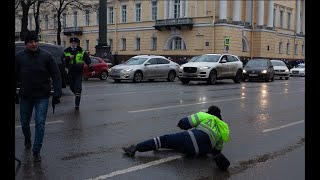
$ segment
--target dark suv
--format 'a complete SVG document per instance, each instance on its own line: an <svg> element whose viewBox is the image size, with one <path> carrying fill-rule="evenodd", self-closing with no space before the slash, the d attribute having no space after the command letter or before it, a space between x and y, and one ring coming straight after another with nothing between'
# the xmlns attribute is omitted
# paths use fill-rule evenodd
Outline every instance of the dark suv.
<svg viewBox="0 0 320 180"><path fill-rule="evenodd" d="M64 53L64 49L62 46L51 44L52 43L39 42L39 47L49 52L53 55L53 57L57 64L58 64L61 75L62 81L62 88L66 88L67 72L65 67L65 63L64 63L62 58ZM24 49L25 47L25 46L24 42L20 41L19 42L15 42L15 53L16 53Z"/></svg>

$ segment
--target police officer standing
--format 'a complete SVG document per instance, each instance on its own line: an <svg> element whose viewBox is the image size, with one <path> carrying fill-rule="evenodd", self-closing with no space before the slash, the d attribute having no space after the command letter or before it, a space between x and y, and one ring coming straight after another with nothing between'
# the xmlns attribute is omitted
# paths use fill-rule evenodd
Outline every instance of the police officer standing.
<svg viewBox="0 0 320 180"><path fill-rule="evenodd" d="M78 110L79 108L81 96L82 86L82 85L83 66L85 62L88 66L93 76L95 72L93 68L93 65L89 56L86 52L86 51L82 49L79 45L80 41L78 38L74 37L70 39L70 47L66 48L64 51L64 57L66 65L68 69L68 75L70 79L70 87L71 91L75 94L75 109Z"/></svg>

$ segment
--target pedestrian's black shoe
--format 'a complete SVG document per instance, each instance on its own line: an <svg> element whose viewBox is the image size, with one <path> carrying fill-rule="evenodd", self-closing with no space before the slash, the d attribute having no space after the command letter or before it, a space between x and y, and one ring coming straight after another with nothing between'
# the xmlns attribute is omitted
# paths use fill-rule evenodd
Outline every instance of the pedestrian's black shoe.
<svg viewBox="0 0 320 180"><path fill-rule="evenodd" d="M33 161L36 162L41 162L41 158L40 153L34 153L33 156Z"/></svg>
<svg viewBox="0 0 320 180"><path fill-rule="evenodd" d="M25 149L30 150L31 148L31 140L28 138L26 138L24 142L25 148Z"/></svg>
<svg viewBox="0 0 320 180"><path fill-rule="evenodd" d="M75 110L79 110L79 106L75 106Z"/></svg>
<svg viewBox="0 0 320 180"><path fill-rule="evenodd" d="M124 147L122 148L128 156L134 156L136 151L136 145L132 145L128 147Z"/></svg>

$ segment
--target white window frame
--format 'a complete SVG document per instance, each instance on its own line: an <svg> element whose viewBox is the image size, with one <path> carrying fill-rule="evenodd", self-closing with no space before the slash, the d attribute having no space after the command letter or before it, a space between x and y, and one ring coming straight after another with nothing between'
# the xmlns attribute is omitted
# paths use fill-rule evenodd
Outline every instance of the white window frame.
<svg viewBox="0 0 320 180"><path fill-rule="evenodd" d="M121 38L121 50L124 51L126 50L126 38Z"/></svg>
<svg viewBox="0 0 320 180"><path fill-rule="evenodd" d="M141 17L142 19L141 15L142 9L142 4L140 3L136 3L135 6L135 21L137 22L141 22ZM141 7L138 7L139 6Z"/></svg>
<svg viewBox="0 0 320 180"><path fill-rule="evenodd" d="M279 16L280 19L279 24L280 28L283 28L283 15L284 11L282 10L280 10L280 16L279 14L280 18Z"/></svg>
<svg viewBox="0 0 320 180"><path fill-rule="evenodd" d="M136 37L136 44L135 42L136 46L136 50L139 51L141 48L141 38L140 37Z"/></svg>
<svg viewBox="0 0 320 180"><path fill-rule="evenodd" d="M156 50L157 48L157 37L151 37L151 50Z"/></svg>
<svg viewBox="0 0 320 180"><path fill-rule="evenodd" d="M78 27L77 21L78 19L78 13L79 12L75 11L73 13L73 27Z"/></svg>
<svg viewBox="0 0 320 180"><path fill-rule="evenodd" d="M67 17L66 13L64 13L62 14L62 18L63 24L62 22L62 27L65 28L67 27L67 24L66 19L67 21L66 15Z"/></svg>
<svg viewBox="0 0 320 180"><path fill-rule="evenodd" d="M126 23L127 21L127 5L121 5L121 23ZM124 8L125 6L125 10Z"/></svg>
<svg viewBox="0 0 320 180"><path fill-rule="evenodd" d="M290 43L287 43L287 47L286 49L288 56L290 53Z"/></svg>
<svg viewBox="0 0 320 180"><path fill-rule="evenodd" d="M90 11L89 10L85 10L85 26L89 26L90 24Z"/></svg>
<svg viewBox="0 0 320 180"><path fill-rule="evenodd" d="M151 3L151 20L155 20L153 21L157 20L158 16L158 1L156 0L152 0Z"/></svg>
<svg viewBox="0 0 320 180"><path fill-rule="evenodd" d="M174 17L175 18L179 18L180 17L181 5L181 0L174 0L174 5L173 9L174 13L173 11ZM177 2L178 1L180 2Z"/></svg>
<svg viewBox="0 0 320 180"><path fill-rule="evenodd" d="M53 27L55 30L58 26L57 18L57 14L54 14L53 19Z"/></svg>
<svg viewBox="0 0 320 180"><path fill-rule="evenodd" d="M291 25L291 17L292 13L291 12L287 12L287 29L290 29Z"/></svg>
<svg viewBox="0 0 320 180"><path fill-rule="evenodd" d="M108 7L108 11L109 9L108 14L108 24L114 24L114 7Z"/></svg>

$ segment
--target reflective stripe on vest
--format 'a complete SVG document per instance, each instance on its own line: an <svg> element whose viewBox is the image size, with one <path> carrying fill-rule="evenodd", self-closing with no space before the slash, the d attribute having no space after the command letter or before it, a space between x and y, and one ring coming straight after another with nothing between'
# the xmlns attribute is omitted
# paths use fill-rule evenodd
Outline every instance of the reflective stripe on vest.
<svg viewBox="0 0 320 180"><path fill-rule="evenodd" d="M199 148L195 137L192 131L188 130L187 132L188 132L191 139L194 147L195 153L197 156L199 153Z"/></svg>

